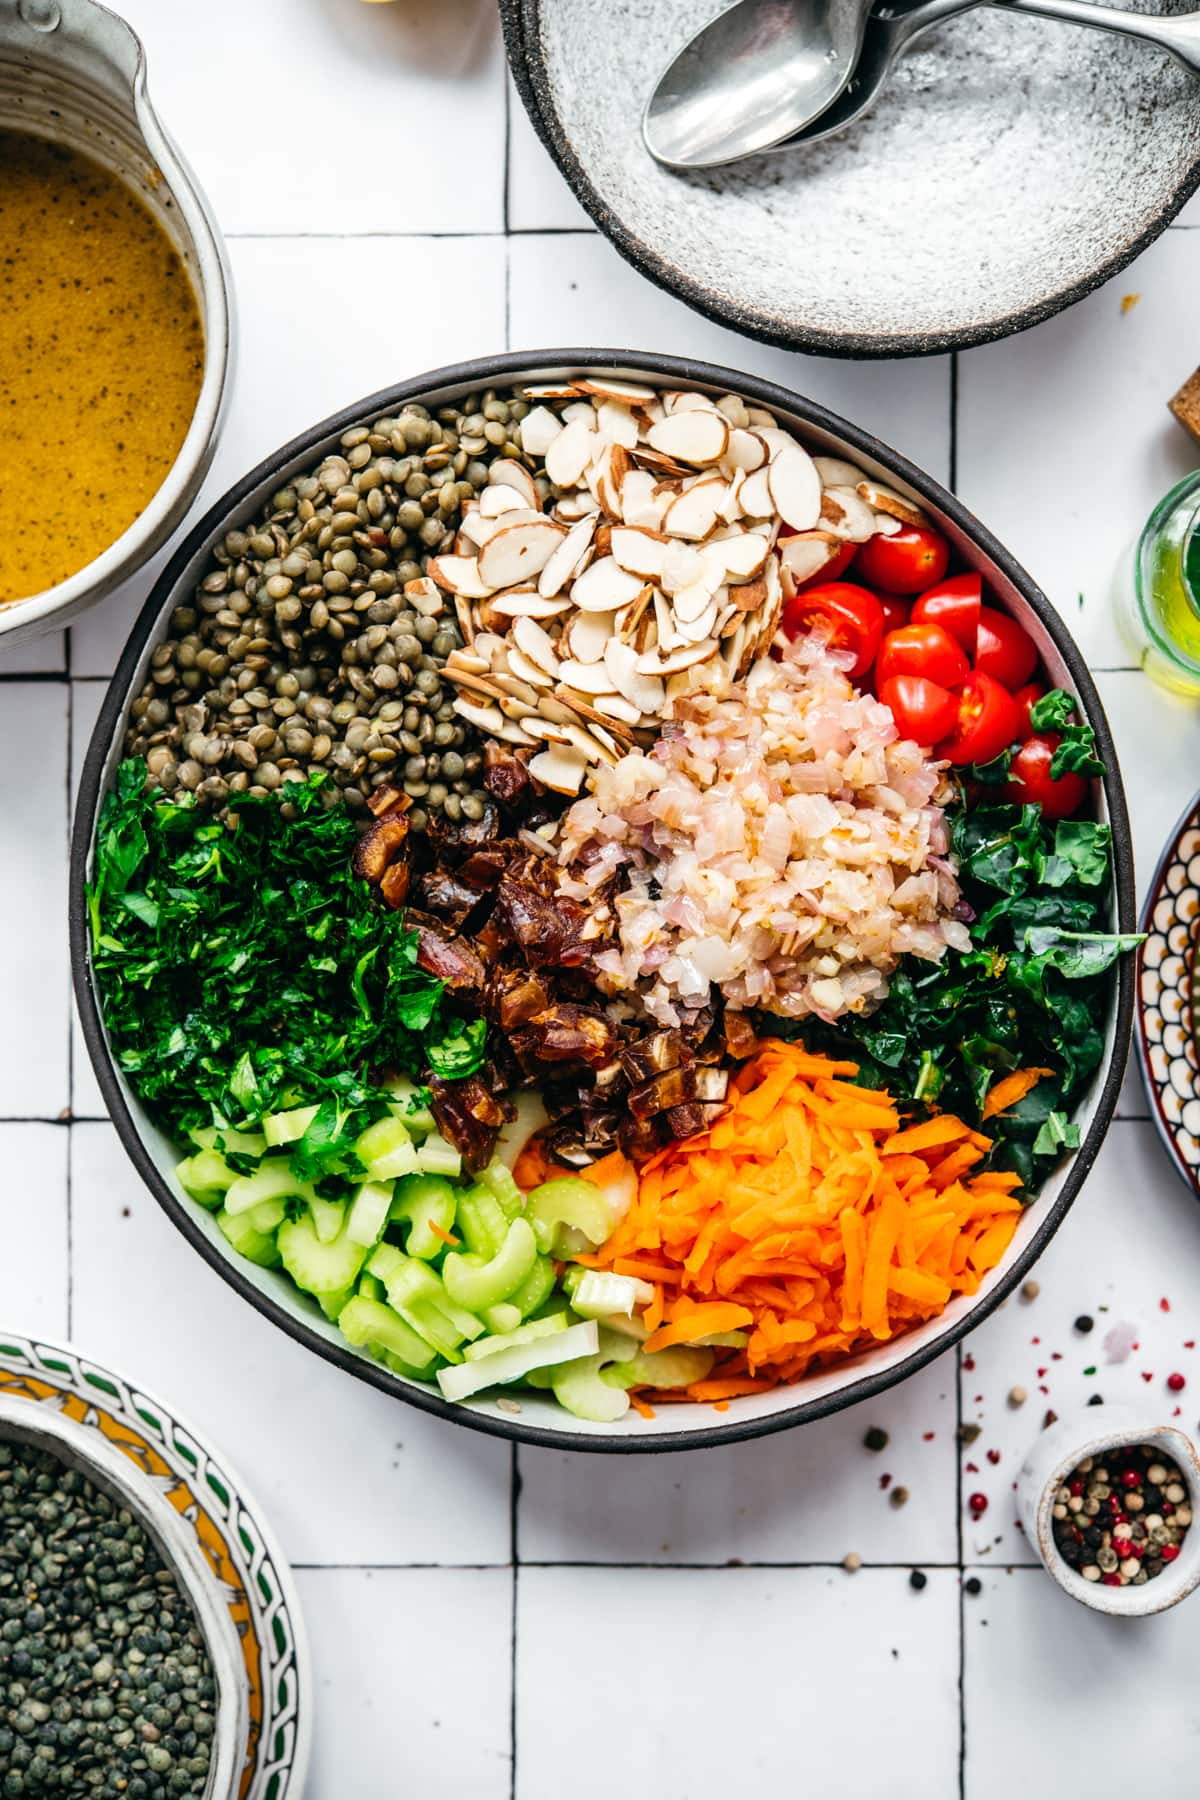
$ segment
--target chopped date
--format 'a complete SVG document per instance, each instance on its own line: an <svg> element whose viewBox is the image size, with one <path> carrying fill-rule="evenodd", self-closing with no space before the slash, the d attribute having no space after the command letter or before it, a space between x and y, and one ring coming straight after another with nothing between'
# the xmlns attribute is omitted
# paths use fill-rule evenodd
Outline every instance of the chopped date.
<svg viewBox="0 0 1200 1800"><path fill-rule="evenodd" d="M402 812L393 812L373 821L358 840L351 860L355 873L372 883L379 884L388 866L400 855L410 831L408 820Z"/></svg>
<svg viewBox="0 0 1200 1800"><path fill-rule="evenodd" d="M577 1063L589 1067L607 1063L611 1060L617 1045L616 1029L602 1012L568 1002L550 1005L512 1034L512 1046L519 1059L527 1065L532 1062L557 1063Z"/></svg>
<svg viewBox="0 0 1200 1800"><path fill-rule="evenodd" d="M663 1071L631 1089L628 1099L630 1111L636 1119L645 1120L691 1101L695 1096L695 1070L690 1066L682 1065Z"/></svg>
<svg viewBox="0 0 1200 1800"><path fill-rule="evenodd" d="M449 937L438 929L435 922L418 921L410 912L407 922L415 928L417 936L417 963L420 968L442 980L451 990L483 989L486 977L484 964L478 952L469 940Z"/></svg>
<svg viewBox="0 0 1200 1800"><path fill-rule="evenodd" d="M418 906L457 929L462 925L481 900L481 892L463 881L459 872L437 869L418 874L414 888L414 896Z"/></svg>
<svg viewBox="0 0 1200 1800"><path fill-rule="evenodd" d="M489 740L484 749L483 787L500 803L510 806L531 788L531 781L524 761L519 754Z"/></svg>
<svg viewBox="0 0 1200 1800"><path fill-rule="evenodd" d="M485 1167L491 1159L502 1125L515 1116L515 1109L506 1102L497 1100L479 1076L474 1075L458 1081L448 1081L431 1076L427 1077L432 1110L440 1131L458 1148L468 1169L475 1172Z"/></svg>

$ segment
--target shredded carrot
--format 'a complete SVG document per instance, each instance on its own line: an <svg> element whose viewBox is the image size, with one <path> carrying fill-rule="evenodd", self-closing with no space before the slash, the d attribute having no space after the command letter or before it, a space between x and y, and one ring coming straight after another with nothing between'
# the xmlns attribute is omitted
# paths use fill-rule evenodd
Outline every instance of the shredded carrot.
<svg viewBox="0 0 1200 1800"><path fill-rule="evenodd" d="M643 1399L636 1394L630 1394L630 1402L633 1408L645 1419L651 1421L655 1419L656 1415L653 1408Z"/></svg>
<svg viewBox="0 0 1200 1800"><path fill-rule="evenodd" d="M431 1218L427 1222L429 1228L437 1238L452 1248L460 1247L462 1240L444 1229L435 1221Z"/></svg>
<svg viewBox="0 0 1200 1800"><path fill-rule="evenodd" d="M903 1128L890 1096L850 1085L857 1068L773 1039L762 1044L731 1082L729 1108L707 1132L659 1151L639 1171L636 1196L607 1243L578 1262L645 1279L656 1291L642 1316L648 1353L734 1331L746 1332L746 1344L723 1349L710 1377L685 1389L640 1394L657 1405L689 1400L724 1405L734 1397L763 1391L907 1331L940 1313L956 1294L971 1294L1006 1253L1020 1218L1019 1177L1007 1171L972 1172L991 1147L990 1139L946 1113ZM618 1154L595 1166L600 1180L617 1178L629 1169ZM1015 1103L1014 1075L992 1089L1006 1105ZM1023 1071L1027 1092L1039 1072Z"/></svg>
<svg viewBox="0 0 1200 1800"><path fill-rule="evenodd" d="M1024 1098L1041 1080L1052 1075L1053 1071L1041 1068L1030 1068L1014 1072L998 1081L989 1089L983 1105L983 1117L985 1121L1004 1112Z"/></svg>
<svg viewBox="0 0 1200 1800"><path fill-rule="evenodd" d="M553 1163L542 1147L538 1139L534 1138L523 1148L514 1165L513 1173L517 1186L526 1193L552 1178L565 1172L562 1167Z"/></svg>

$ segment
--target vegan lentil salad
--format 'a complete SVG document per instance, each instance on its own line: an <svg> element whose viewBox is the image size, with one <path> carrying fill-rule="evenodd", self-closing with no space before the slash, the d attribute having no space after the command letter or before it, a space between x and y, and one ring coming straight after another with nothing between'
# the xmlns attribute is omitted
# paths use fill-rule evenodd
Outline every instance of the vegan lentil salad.
<svg viewBox="0 0 1200 1800"><path fill-rule="evenodd" d="M1107 930L1112 834L1090 814L1096 743L1069 695L1043 682L1036 650L915 504L842 460L814 456L760 408L593 376L375 421L279 494L252 529L227 534L134 703L125 762L102 813L90 894L95 978L119 1067L185 1153L177 1177L241 1255L286 1274L362 1353L458 1402L492 1389L546 1388L578 1418L607 1423L673 1398L727 1405L910 1329L976 1288L1008 1251L1026 1201L1080 1138L1071 1112L1101 1061L1112 964L1135 941Z"/></svg>

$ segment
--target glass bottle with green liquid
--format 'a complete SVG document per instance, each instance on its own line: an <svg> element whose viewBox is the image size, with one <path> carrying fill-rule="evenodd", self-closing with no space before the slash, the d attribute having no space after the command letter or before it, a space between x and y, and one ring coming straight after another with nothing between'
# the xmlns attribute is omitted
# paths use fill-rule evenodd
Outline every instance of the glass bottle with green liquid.
<svg viewBox="0 0 1200 1800"><path fill-rule="evenodd" d="M1124 633L1145 672L1162 685L1187 695L1200 696L1200 471L1194 471L1172 488L1154 510L1121 574L1118 587L1118 618Z"/></svg>

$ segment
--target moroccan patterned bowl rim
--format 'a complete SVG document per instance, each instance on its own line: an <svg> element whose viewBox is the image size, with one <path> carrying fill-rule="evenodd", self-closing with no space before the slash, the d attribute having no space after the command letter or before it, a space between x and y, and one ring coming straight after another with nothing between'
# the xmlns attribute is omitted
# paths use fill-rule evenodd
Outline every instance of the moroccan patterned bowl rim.
<svg viewBox="0 0 1200 1800"><path fill-rule="evenodd" d="M1200 829L1200 795L1199 791L1183 810L1168 836L1159 858L1143 904L1139 928L1147 938L1137 951L1136 1025L1137 1059L1153 1122L1167 1152L1174 1170L1193 1196L1200 1201L1200 1152L1192 1164L1186 1159L1163 1103L1163 1087L1151 1066L1147 1003L1143 991L1147 943L1164 934L1154 925L1154 916L1164 895L1167 873L1177 859L1181 841L1189 830ZM1194 933L1192 947L1192 969L1188 985L1195 981L1195 965L1200 939ZM1200 1099L1200 1081L1198 1077L1196 1096Z"/></svg>
<svg viewBox="0 0 1200 1800"><path fill-rule="evenodd" d="M638 272L715 323L779 348L841 358L865 359L939 355L996 341L1044 322L1085 297L1123 270L1158 238L1200 186L1200 158L1144 230L1116 248L1083 277L1048 298L995 319L954 330L933 330L917 334L874 332L836 332L813 328L776 329L753 308L745 307L663 256L653 243L639 235L603 198L588 174L554 105L548 70L536 31L527 27L543 0L499 0L499 10L510 71L531 123L583 209L620 254Z"/></svg>
<svg viewBox="0 0 1200 1800"><path fill-rule="evenodd" d="M46 1446L60 1451L69 1433L91 1467L119 1465L118 1481L138 1515L153 1507L152 1531L163 1522L175 1546L183 1535L188 1564L197 1566L232 1643L239 1691L238 1760L228 1779L206 1791L215 1800L299 1800L307 1774L312 1740L312 1676L307 1639L293 1576L256 1499L226 1459L155 1393L87 1355L77 1347L0 1328L0 1440L10 1420L25 1437L56 1440Z"/></svg>
<svg viewBox="0 0 1200 1800"><path fill-rule="evenodd" d="M946 488L863 429L766 379L714 365L654 353L588 348L516 352L458 364L412 378L358 402L299 436L246 475L195 525L157 582L129 638L92 736L83 767L73 829L69 907L73 978L83 1032L107 1107L127 1153L167 1215L211 1265L256 1308L298 1340L376 1387L443 1418L493 1435L563 1449L642 1453L736 1442L815 1419L872 1396L919 1370L989 1315L1026 1275L1063 1220L1097 1155L1118 1100L1135 1000L1131 959L1120 964L1106 1054L1085 1104L1091 1115L1079 1149L1035 1203L1044 1212L1017 1252L971 1301L920 1331L882 1367L865 1367L861 1358L775 1393L795 1402L756 1410L770 1395L732 1401L727 1415L692 1406L661 1409L671 1417L649 1426L635 1414L613 1427L591 1427L547 1407L540 1421L493 1403L451 1405L435 1389L401 1378L354 1351L293 1293L273 1295L265 1272L238 1258L212 1224L168 1178L178 1157L145 1118L114 1064L92 981L86 892L99 809L118 759L128 707L141 681L162 621L201 571L211 545L359 421L397 411L408 401L446 402L483 387L565 378L570 372L602 368L625 378L735 392L791 421L811 443L875 467L881 477L910 490L989 579L1039 642L1093 726L1106 770L1101 789L1114 840L1113 912L1116 930L1131 931L1135 909L1129 821L1112 737L1087 664L1056 609L1017 562Z"/></svg>

